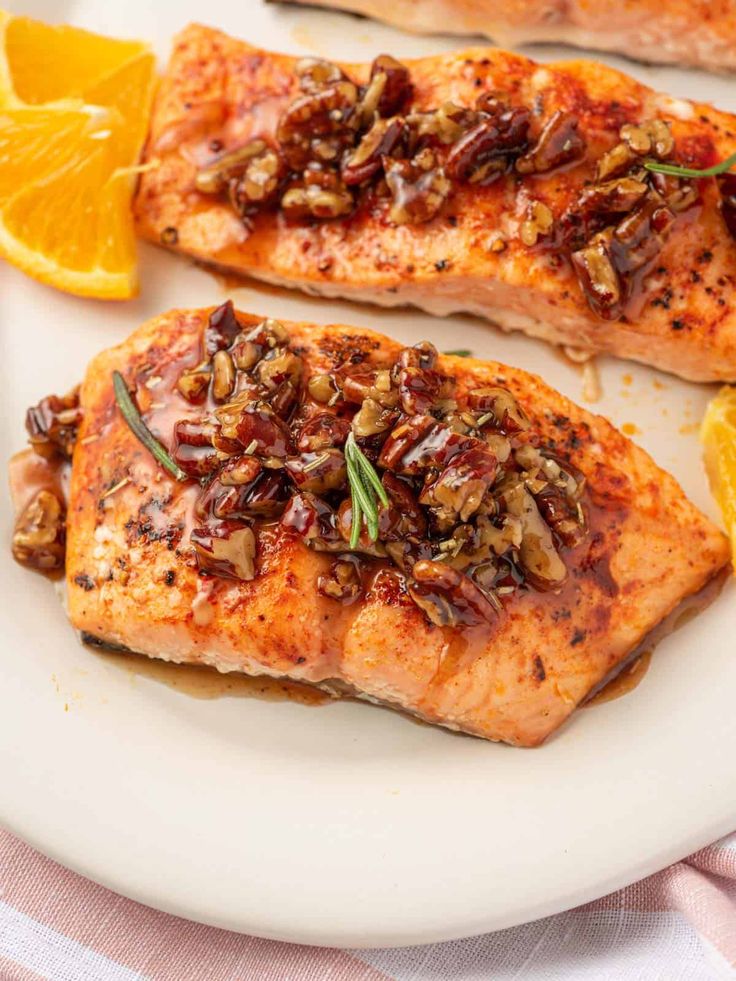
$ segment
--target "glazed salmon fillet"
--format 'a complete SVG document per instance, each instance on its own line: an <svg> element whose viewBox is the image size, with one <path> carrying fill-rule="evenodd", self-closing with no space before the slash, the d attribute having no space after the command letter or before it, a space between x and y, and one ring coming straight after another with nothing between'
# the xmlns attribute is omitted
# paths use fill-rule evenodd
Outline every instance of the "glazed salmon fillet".
<svg viewBox="0 0 736 981"><path fill-rule="evenodd" d="M174 310L145 323L128 340L92 360L78 395L42 403L28 414L32 443L39 450L70 445L72 414L77 413L67 525L66 573L70 622L87 637L156 658L211 666L221 671L282 677L393 706L436 724L519 746L535 746L549 736L598 685L621 669L647 635L684 600L700 591L729 561L726 538L687 500L675 480L602 418L579 408L534 376L504 365L438 354L427 343L409 349L375 332L336 325L262 321L226 305L216 310ZM377 541L364 529L351 545L351 502L345 475L351 428L389 495L390 507L380 509ZM113 372L119 372L149 430L186 472L175 479L129 429L114 394ZM284 398L294 385L296 404Z"/></svg>
<svg viewBox="0 0 736 981"><path fill-rule="evenodd" d="M541 65L515 54L483 47L400 63L384 56L367 65L337 66L263 51L197 24L179 34L155 104L135 209L139 231L145 237L219 268L313 293L391 305L413 305L439 315L462 310L551 342L638 360L699 382L736 379L736 319L732 292L736 265L736 190L728 181L667 176L650 168L674 164L705 169L736 151L736 120L712 107L666 97L605 66L585 61Z"/></svg>
<svg viewBox="0 0 736 981"><path fill-rule="evenodd" d="M371 17L409 31L428 34L441 33L486 35L500 45L511 46L529 43L562 43L616 53L641 61L699 67L711 71L733 71L736 67L736 7L732 0L574 0L415 0L398 0L389 4L379 0L309 0L288 0L292 2L335 8Z"/></svg>

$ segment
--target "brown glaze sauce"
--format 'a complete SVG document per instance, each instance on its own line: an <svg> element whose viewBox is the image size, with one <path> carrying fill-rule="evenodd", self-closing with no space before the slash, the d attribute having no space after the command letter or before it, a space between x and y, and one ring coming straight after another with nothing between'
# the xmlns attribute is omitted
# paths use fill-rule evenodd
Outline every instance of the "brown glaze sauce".
<svg viewBox="0 0 736 981"><path fill-rule="evenodd" d="M582 704L582 708L614 700L634 690L641 683L649 668L656 645L670 635L683 627L709 606L717 597L730 575L730 571L727 567L714 577L697 593L685 599L647 635L637 649L615 669L615 674L608 680L603 681Z"/></svg>
<svg viewBox="0 0 736 981"><path fill-rule="evenodd" d="M634 690L642 681L649 668L653 651L648 649L639 655L593 696L584 703L585 707L600 704L617 699Z"/></svg>
<svg viewBox="0 0 736 981"><path fill-rule="evenodd" d="M48 490L57 495L62 501L67 502L71 475L71 464L59 458L51 461L37 454L34 450L29 448L16 453L9 461L9 479L11 498L16 514L20 513L37 493L42 490Z"/></svg>
<svg viewBox="0 0 736 981"><path fill-rule="evenodd" d="M89 648L91 653L105 664L109 664L133 677L142 677L164 685L180 693L194 698L208 700L226 697L256 698L268 701L290 701L309 706L320 705L332 700L331 696L318 688L283 679L260 676L250 676L235 672L223 673L206 666L170 662L132 653L125 653L102 648Z"/></svg>

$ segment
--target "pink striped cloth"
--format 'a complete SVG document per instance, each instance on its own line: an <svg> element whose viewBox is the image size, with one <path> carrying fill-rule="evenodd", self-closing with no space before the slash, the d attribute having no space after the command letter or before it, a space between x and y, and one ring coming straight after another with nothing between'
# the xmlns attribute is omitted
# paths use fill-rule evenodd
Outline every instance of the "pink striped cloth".
<svg viewBox="0 0 736 981"><path fill-rule="evenodd" d="M586 906L526 925L462 941L401 949L348 951L307 947L263 940L204 926L164 914L117 895L57 865L11 835L0 830L0 981L253 981L548 981L591 979L598 981L709 981L736 977L736 834L706 848L654 876Z"/></svg>

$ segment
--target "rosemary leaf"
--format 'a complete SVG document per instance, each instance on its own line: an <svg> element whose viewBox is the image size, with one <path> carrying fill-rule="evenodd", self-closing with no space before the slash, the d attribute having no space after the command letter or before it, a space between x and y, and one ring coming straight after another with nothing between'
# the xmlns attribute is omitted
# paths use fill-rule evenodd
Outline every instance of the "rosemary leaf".
<svg viewBox="0 0 736 981"><path fill-rule="evenodd" d="M388 498L376 471L357 445L352 431L348 436L345 446L345 456L352 501L351 547L355 547L359 538L362 519L364 519L371 540L376 541L378 537L378 506L377 499L387 507Z"/></svg>
<svg viewBox="0 0 736 981"><path fill-rule="evenodd" d="M159 463L173 476L180 481L184 481L188 479L187 475L175 462L146 426L121 374L117 371L112 372L114 391L116 402L124 419L133 433Z"/></svg>
<svg viewBox="0 0 736 981"><path fill-rule="evenodd" d="M380 501L385 507L389 507L389 499L377 473L367 458L357 446L355 448L355 458L361 470L368 487L372 487L374 492Z"/></svg>
<svg viewBox="0 0 736 981"><path fill-rule="evenodd" d="M377 512L374 500L369 489L363 481L362 476L358 467L354 460L350 460L347 470L351 488L357 496L358 501L366 519L366 524L370 526L370 520L371 514L377 517Z"/></svg>
<svg viewBox="0 0 736 981"><path fill-rule="evenodd" d="M362 521L362 512L355 492L351 482L350 486L351 494L351 532L349 544L351 549L355 549L358 545Z"/></svg>
<svg viewBox="0 0 736 981"><path fill-rule="evenodd" d="M649 171L688 178L701 178L714 177L727 172L736 164L736 152L724 160L710 168L699 170L678 165L649 160L645 162L644 166Z"/></svg>
<svg viewBox="0 0 736 981"><path fill-rule="evenodd" d="M442 352L446 355L448 355L465 358L472 357L473 355L472 351L468 349L453 349Z"/></svg>

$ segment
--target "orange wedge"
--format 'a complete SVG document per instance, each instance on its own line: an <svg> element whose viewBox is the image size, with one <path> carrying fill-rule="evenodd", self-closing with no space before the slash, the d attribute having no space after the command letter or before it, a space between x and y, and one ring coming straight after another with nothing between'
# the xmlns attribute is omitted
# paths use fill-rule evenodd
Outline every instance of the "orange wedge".
<svg viewBox="0 0 736 981"><path fill-rule="evenodd" d="M731 539L732 551L736 567L736 388L725 386L708 405L701 427L701 439L704 449L704 458L712 492L720 506L726 527Z"/></svg>
<svg viewBox="0 0 736 981"><path fill-rule="evenodd" d="M0 255L36 279L71 293L107 299L126 299L137 292L136 257L130 203L136 179L135 168L146 132L154 81L154 57L144 44L114 40L69 27L53 27L0 12Z"/></svg>

